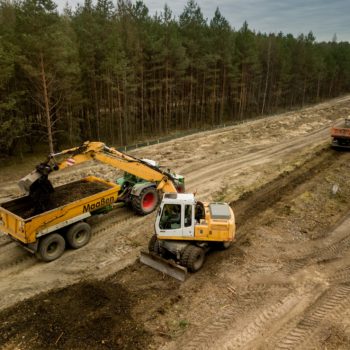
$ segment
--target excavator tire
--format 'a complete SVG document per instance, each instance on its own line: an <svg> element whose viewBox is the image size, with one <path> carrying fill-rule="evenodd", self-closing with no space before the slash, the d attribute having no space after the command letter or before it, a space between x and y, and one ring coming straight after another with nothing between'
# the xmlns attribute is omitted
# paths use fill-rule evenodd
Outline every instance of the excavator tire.
<svg viewBox="0 0 350 350"><path fill-rule="evenodd" d="M159 244L157 237L158 236L154 234L151 238L149 242L148 247L149 252L155 253L159 255L161 254Z"/></svg>
<svg viewBox="0 0 350 350"><path fill-rule="evenodd" d="M61 234L56 233L52 233L40 239L39 247L36 255L40 259L44 261L49 262L58 259L63 253L65 249L65 241Z"/></svg>
<svg viewBox="0 0 350 350"><path fill-rule="evenodd" d="M197 246L191 244L185 248L180 260L181 265L187 267L190 272L195 272L199 270L203 266L205 259L205 253L203 249Z"/></svg>
<svg viewBox="0 0 350 350"><path fill-rule="evenodd" d="M84 246L90 241L91 237L91 229L90 225L85 222L79 222L70 227L66 234L66 238L67 242L71 248L76 249L78 249Z"/></svg>
<svg viewBox="0 0 350 350"><path fill-rule="evenodd" d="M218 250L224 250L229 249L232 245L232 241L228 241L226 242L219 242L213 243L213 247Z"/></svg>
<svg viewBox="0 0 350 350"><path fill-rule="evenodd" d="M132 199L132 206L135 212L139 215L147 215L154 211L157 207L159 202L159 196L157 190L153 187L149 187L142 190L139 196L134 196Z"/></svg>

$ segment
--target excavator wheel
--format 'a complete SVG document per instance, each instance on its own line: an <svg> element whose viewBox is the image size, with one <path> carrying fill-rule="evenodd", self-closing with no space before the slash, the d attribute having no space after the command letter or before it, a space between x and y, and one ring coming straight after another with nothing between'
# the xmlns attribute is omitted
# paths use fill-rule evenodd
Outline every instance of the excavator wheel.
<svg viewBox="0 0 350 350"><path fill-rule="evenodd" d="M90 241L91 237L91 229L90 225L84 222L79 222L70 227L66 234L66 238L67 242L71 248L76 249L78 249L84 246Z"/></svg>
<svg viewBox="0 0 350 350"><path fill-rule="evenodd" d="M154 211L157 208L159 200L158 192L157 192L156 188L152 187L149 187L142 190L139 196L134 196L132 199L132 206L136 213L140 215L147 215Z"/></svg>
<svg viewBox="0 0 350 350"><path fill-rule="evenodd" d="M148 247L149 252L155 253L159 255L160 255L161 251L160 250L159 241L158 243L157 235L154 234L151 238L149 242Z"/></svg>
<svg viewBox="0 0 350 350"><path fill-rule="evenodd" d="M203 265L205 260L205 253L203 249L197 246L191 244L186 247L181 257L180 261L181 265L187 267L190 272L195 272L199 270Z"/></svg>
<svg viewBox="0 0 350 350"><path fill-rule="evenodd" d="M49 262L58 259L63 253L65 249L65 241L61 234L55 233L51 233L40 240L39 246L38 250L36 254L38 258L44 261Z"/></svg>
<svg viewBox="0 0 350 350"><path fill-rule="evenodd" d="M231 244L232 246L232 241L227 241L229 242L223 242L222 245L222 249L226 249L230 248Z"/></svg>

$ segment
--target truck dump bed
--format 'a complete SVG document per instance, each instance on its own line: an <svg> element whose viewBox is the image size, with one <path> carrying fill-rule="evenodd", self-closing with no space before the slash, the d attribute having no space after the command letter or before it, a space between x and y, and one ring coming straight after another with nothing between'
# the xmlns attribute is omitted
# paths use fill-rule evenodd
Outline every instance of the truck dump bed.
<svg viewBox="0 0 350 350"><path fill-rule="evenodd" d="M120 186L92 176L57 187L50 197L49 210L39 213L34 213L34 204L29 196L22 197L0 204L0 232L7 234L24 244L29 244L33 243L41 236L54 231L90 216L92 212L112 204L117 200L118 193Z"/></svg>
<svg viewBox="0 0 350 350"><path fill-rule="evenodd" d="M346 126L342 127L333 127L331 130L331 135L332 137L341 138L349 138L350 140L350 127L345 127Z"/></svg>
<svg viewBox="0 0 350 350"><path fill-rule="evenodd" d="M332 146L335 148L341 148L350 149L350 118L346 118L342 126L337 127L333 127L331 130L331 137L333 138L332 142Z"/></svg>

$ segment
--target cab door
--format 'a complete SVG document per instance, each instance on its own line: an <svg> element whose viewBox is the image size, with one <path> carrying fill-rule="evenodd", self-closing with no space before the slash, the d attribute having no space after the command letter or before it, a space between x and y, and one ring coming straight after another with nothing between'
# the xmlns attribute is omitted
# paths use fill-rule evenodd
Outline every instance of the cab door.
<svg viewBox="0 0 350 350"><path fill-rule="evenodd" d="M164 237L175 237L181 238L183 234L182 226L183 224L183 210L181 204L166 203L160 208L158 214L156 222L156 231L159 236Z"/></svg>
<svg viewBox="0 0 350 350"><path fill-rule="evenodd" d="M183 222L182 227L183 227L182 231L182 235L185 237L193 237L194 235L194 205L192 204L184 204L182 210L183 208L183 213L182 218L183 216Z"/></svg>

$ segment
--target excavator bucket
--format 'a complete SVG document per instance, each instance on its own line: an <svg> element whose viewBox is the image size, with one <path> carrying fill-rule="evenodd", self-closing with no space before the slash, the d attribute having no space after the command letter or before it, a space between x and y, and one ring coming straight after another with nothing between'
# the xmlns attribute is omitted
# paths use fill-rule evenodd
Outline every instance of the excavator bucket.
<svg viewBox="0 0 350 350"><path fill-rule="evenodd" d="M140 262L174 278L183 282L187 276L187 269L184 267L177 264L172 260L167 260L151 252L141 251Z"/></svg>
<svg viewBox="0 0 350 350"><path fill-rule="evenodd" d="M42 174L41 174L36 170L32 171L32 172L21 179L19 180L18 185L21 191L27 193L25 194L29 194L31 185L39 179L41 178Z"/></svg>

